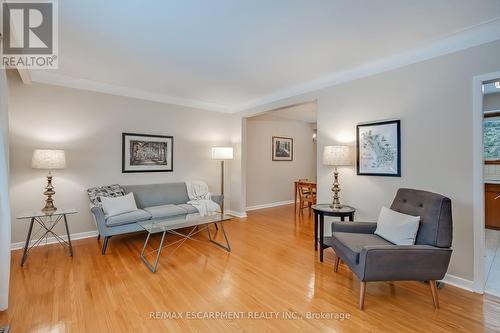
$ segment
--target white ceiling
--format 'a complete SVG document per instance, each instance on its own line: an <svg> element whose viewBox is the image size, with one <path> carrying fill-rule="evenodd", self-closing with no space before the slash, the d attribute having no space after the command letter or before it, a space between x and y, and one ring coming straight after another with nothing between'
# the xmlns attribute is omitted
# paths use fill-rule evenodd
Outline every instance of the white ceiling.
<svg viewBox="0 0 500 333"><path fill-rule="evenodd" d="M425 1L377 0L209 0L146 1L118 0L86 0L82 1L59 1L59 69L51 73L33 72L34 81L58 84L222 111L234 111L299 92L311 82L328 82L321 79L351 71L408 51L418 49L457 34L465 34L470 27L479 31L481 23L490 24L500 17L500 0L439 0ZM488 38L500 38L500 29L492 34Z"/></svg>
<svg viewBox="0 0 500 333"><path fill-rule="evenodd" d="M294 120L306 122L311 123L316 123L317 115L317 105L316 101L311 101L288 106L268 111L260 115L266 115Z"/></svg>

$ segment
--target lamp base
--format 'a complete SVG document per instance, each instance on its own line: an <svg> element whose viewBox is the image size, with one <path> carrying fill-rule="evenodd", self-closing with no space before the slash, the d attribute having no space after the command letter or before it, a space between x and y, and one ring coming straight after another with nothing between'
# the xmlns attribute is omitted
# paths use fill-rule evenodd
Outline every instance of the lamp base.
<svg viewBox="0 0 500 333"><path fill-rule="evenodd" d="M54 201L51 197L56 193L52 184L52 178L53 178L50 172L47 176L47 185L43 194L47 196L45 207L44 206L41 210L42 212L47 213L55 212L57 209L54 205Z"/></svg>
<svg viewBox="0 0 500 333"><path fill-rule="evenodd" d="M343 207L340 202L339 192L341 191L339 184L338 179L339 174L337 169L335 166L334 173L334 181L331 189L333 193L333 201L330 207L334 209L340 209Z"/></svg>
<svg viewBox="0 0 500 333"><path fill-rule="evenodd" d="M334 203L330 204L330 207L334 209L339 209L343 208L343 205L341 204L332 204Z"/></svg>

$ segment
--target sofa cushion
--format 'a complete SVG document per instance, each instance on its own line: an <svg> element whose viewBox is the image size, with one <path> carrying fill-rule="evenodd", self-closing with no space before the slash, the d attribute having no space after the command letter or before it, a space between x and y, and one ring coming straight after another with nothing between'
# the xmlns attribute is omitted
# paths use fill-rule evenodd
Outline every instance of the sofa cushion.
<svg viewBox="0 0 500 333"><path fill-rule="evenodd" d="M355 233L333 232L332 235L332 246L338 255L348 261L352 264L359 264L359 256L362 250L366 246L389 245L395 245L374 234L361 234Z"/></svg>
<svg viewBox="0 0 500 333"><path fill-rule="evenodd" d="M185 209L188 214L197 213L198 213L198 211L193 205L187 204L179 204L181 205L177 205L177 206L182 208Z"/></svg>
<svg viewBox="0 0 500 333"><path fill-rule="evenodd" d="M124 213L131 212L137 210L137 208L133 194L134 193L130 193L124 196L112 197L101 197L102 208L106 216L110 216L119 215Z"/></svg>
<svg viewBox="0 0 500 333"><path fill-rule="evenodd" d="M175 205L188 203L189 199L187 192L186 184L183 182L178 183L151 184L145 185L129 185L123 186L125 193L133 192L136 200L137 206L141 208L173 204Z"/></svg>
<svg viewBox="0 0 500 333"><path fill-rule="evenodd" d="M134 223L143 221L151 219L151 214L143 210L139 209L134 211L107 217L104 223L109 227Z"/></svg>
<svg viewBox="0 0 500 333"><path fill-rule="evenodd" d="M151 214L151 215L153 219L160 218L165 218L174 216L179 215L183 215L187 214L187 211L181 207L171 204L167 205L165 205L149 207L144 208L144 210Z"/></svg>

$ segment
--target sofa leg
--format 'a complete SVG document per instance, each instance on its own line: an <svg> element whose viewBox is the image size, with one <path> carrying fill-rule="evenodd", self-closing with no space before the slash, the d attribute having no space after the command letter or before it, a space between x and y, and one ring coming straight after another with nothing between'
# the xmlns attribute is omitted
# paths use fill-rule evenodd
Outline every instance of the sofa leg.
<svg viewBox="0 0 500 333"><path fill-rule="evenodd" d="M338 268L340 263L340 257L338 256L335 257L334 268L334 272L338 272Z"/></svg>
<svg viewBox="0 0 500 333"><path fill-rule="evenodd" d="M98 233L97 240L99 241L101 237L100 233L99 235Z"/></svg>
<svg viewBox="0 0 500 333"><path fill-rule="evenodd" d="M364 310L364 304L366 289L366 282L362 281L360 281L360 286L359 303L359 308L360 310Z"/></svg>
<svg viewBox="0 0 500 333"><path fill-rule="evenodd" d="M436 282L435 280L430 280L429 282L431 290L434 306L437 309L439 309L439 305L438 292Z"/></svg>
<svg viewBox="0 0 500 333"><path fill-rule="evenodd" d="M102 252L101 250L102 255L106 255L105 254L107 247L109 239L110 238L112 237L110 236L104 236L104 238L102 248Z"/></svg>

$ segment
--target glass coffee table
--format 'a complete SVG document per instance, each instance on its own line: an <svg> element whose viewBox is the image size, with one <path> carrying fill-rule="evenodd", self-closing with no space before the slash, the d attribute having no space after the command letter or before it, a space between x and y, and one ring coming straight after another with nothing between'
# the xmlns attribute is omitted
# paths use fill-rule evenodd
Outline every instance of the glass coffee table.
<svg viewBox="0 0 500 333"><path fill-rule="evenodd" d="M148 232L145 242L140 255L141 259L151 272L156 272L158 264L163 248L178 245L167 255L169 256L172 254L188 240L201 241L192 237L206 230L208 235L208 241L214 244L229 252L232 250L226 233L224 229L224 222L231 220L233 216L219 213L212 213L202 216L197 213L162 219L145 221L136 223ZM162 233L160 244L158 248L150 252L144 253L149 242L151 234ZM165 237L167 233L182 237L180 239L164 245ZM156 257L153 263L149 263L146 256L156 253ZM218 232L222 232L225 243L216 241ZM176 231L176 229L190 228L187 234ZM215 232L209 230L212 225Z"/></svg>

